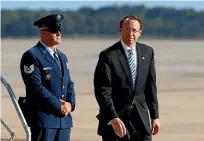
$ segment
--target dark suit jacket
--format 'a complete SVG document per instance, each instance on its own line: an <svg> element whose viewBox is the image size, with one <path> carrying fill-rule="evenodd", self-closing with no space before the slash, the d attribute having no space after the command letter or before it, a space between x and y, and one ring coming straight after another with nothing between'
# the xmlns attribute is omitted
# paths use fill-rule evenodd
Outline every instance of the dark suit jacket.
<svg viewBox="0 0 204 141"><path fill-rule="evenodd" d="M69 69L67 66L68 60L64 54L58 50L59 57L61 61L61 70L57 63L43 45L39 42L37 45L26 51L23 55L21 60L20 67L22 78L24 82L26 90L26 97L28 102L30 106L30 110L32 113L32 118L31 120L33 124L29 126L38 126L46 128L68 128L72 127L72 118L70 112L64 119L60 114L61 103L59 99L60 98L73 104L75 104L75 97L74 84L71 79Z"/></svg>
<svg viewBox="0 0 204 141"><path fill-rule="evenodd" d="M137 131L146 134L151 134L151 130L149 122L149 111L151 119L155 119L159 118L158 107L157 93L156 80L154 56L154 52L152 48L146 45L137 42L136 48L138 60L137 65L137 70L136 85L133 89L131 74L127 58L124 50L120 41L110 47L104 50L100 53L98 62L95 70L94 79L94 84L95 96L100 108L100 113L96 116L99 120L98 134L104 136L109 134L113 132L113 128L109 125L107 123L114 118L120 117L120 113L122 109L128 105L132 104L133 98L135 96L133 107L131 110L131 117L129 117L134 126Z"/></svg>

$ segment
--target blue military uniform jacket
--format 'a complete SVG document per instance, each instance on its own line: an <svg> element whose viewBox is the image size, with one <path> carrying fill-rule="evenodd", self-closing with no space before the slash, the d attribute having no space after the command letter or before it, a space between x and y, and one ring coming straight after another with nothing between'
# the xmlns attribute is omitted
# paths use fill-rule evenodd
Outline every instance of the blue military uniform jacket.
<svg viewBox="0 0 204 141"><path fill-rule="evenodd" d="M72 118L70 112L66 117L62 117L60 113L61 103L60 98L65 101L69 102L73 105L75 105L75 99L74 84L71 79L69 70L68 65L68 59L63 53L58 50L58 54L61 61L61 70L60 68L55 60L51 55L46 49L39 41L38 44L25 52L22 57L20 67L21 73L24 83L26 87L26 96L27 100L31 107L32 113L32 123L31 127L36 126L47 128L68 128L72 127ZM75 109L73 107L72 111Z"/></svg>

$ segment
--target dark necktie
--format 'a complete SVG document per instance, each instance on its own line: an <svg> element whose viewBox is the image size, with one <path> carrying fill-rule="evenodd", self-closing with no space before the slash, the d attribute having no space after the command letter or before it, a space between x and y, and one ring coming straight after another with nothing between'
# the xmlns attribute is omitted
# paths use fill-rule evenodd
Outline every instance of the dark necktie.
<svg viewBox="0 0 204 141"><path fill-rule="evenodd" d="M56 61L61 71L61 64L59 59L58 54L56 50L54 50L54 55L53 53L54 58Z"/></svg>

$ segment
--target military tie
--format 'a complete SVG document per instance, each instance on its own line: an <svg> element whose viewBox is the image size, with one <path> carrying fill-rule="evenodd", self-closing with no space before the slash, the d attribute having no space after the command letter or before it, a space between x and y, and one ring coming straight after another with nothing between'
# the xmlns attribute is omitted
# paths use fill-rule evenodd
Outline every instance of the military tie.
<svg viewBox="0 0 204 141"><path fill-rule="evenodd" d="M54 55L53 53L54 58L56 61L61 71L61 64L59 59L58 54L56 50L54 50Z"/></svg>
<svg viewBox="0 0 204 141"><path fill-rule="evenodd" d="M133 49L129 49L128 52L129 52L128 56L128 60L130 68L132 79L133 83L133 87L135 87L136 72L136 61L134 56L133 53L134 50Z"/></svg>

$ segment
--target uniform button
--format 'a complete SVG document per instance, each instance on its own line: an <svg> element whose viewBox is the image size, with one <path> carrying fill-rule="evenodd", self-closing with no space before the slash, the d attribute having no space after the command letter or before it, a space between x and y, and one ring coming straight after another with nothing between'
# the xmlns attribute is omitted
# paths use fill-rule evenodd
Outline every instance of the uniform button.
<svg viewBox="0 0 204 141"><path fill-rule="evenodd" d="M64 95L62 95L61 98L64 98Z"/></svg>
<svg viewBox="0 0 204 141"><path fill-rule="evenodd" d="M64 90L64 85L63 88Z"/></svg>

